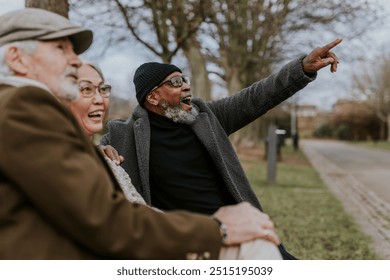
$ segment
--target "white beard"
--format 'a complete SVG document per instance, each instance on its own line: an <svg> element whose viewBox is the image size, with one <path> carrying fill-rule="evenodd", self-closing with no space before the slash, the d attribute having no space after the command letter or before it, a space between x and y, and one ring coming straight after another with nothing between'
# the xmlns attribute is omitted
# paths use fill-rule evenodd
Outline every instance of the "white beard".
<svg viewBox="0 0 390 280"><path fill-rule="evenodd" d="M58 96L60 99L64 99L68 101L72 101L80 97L79 89L77 85L77 83L70 81L72 80L67 79L67 75L72 72L77 72L76 68L71 67L73 68L68 68L63 74L61 78L61 83L60 81Z"/></svg>
<svg viewBox="0 0 390 280"><path fill-rule="evenodd" d="M59 88L59 90L58 97L70 101L77 100L75 99L79 98L79 90L76 84L66 80L63 80L60 85Z"/></svg>
<svg viewBox="0 0 390 280"><path fill-rule="evenodd" d="M183 110L180 106L174 107L169 106L166 102L162 102L162 107L164 111L164 116L168 118L177 123L181 123L185 124L190 125L195 121L199 113L199 111L193 106L191 110L187 112Z"/></svg>

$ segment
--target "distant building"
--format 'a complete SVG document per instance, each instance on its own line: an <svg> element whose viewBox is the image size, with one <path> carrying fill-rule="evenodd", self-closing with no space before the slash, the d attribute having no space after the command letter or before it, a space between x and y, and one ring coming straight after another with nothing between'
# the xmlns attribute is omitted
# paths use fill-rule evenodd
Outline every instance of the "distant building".
<svg viewBox="0 0 390 280"><path fill-rule="evenodd" d="M312 137L315 130L328 121L329 114L325 112L320 111L315 105L307 104L297 105L296 109L297 117L297 126L300 137L306 138L308 137Z"/></svg>

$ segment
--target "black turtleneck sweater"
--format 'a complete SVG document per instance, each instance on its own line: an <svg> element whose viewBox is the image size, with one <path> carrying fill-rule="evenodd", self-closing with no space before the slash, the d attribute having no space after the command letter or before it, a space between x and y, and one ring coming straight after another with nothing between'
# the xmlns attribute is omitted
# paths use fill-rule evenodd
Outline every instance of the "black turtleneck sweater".
<svg viewBox="0 0 390 280"><path fill-rule="evenodd" d="M236 203L232 196L228 191L207 150L194 133L189 125L176 123L165 117L149 112L149 116L151 128L150 167L150 180L152 205L163 210L181 209L204 214L211 214L224 205Z"/></svg>

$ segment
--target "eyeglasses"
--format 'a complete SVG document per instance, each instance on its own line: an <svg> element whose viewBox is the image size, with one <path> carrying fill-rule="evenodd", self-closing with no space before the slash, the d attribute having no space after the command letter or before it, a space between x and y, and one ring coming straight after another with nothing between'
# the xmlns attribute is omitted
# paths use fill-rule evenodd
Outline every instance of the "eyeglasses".
<svg viewBox="0 0 390 280"><path fill-rule="evenodd" d="M96 89L97 89L101 97L106 98L107 98L110 96L111 90L111 85L103 85L95 86L94 84L87 82L83 81L85 82L81 82L77 85L79 86L79 90L81 94L84 98L89 98L94 97L96 93Z"/></svg>
<svg viewBox="0 0 390 280"><path fill-rule="evenodd" d="M175 76L168 80L164 81L152 89L151 92L158 88L167 83L170 83L172 87L174 87L178 88L182 86L184 81L184 83L188 84L186 85L190 85L190 79L188 76L184 75L181 76Z"/></svg>

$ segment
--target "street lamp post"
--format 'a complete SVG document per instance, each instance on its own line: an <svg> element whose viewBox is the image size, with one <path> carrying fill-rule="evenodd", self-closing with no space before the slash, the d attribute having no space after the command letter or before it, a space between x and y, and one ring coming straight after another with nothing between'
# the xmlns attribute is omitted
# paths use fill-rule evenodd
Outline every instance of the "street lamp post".
<svg viewBox="0 0 390 280"><path fill-rule="evenodd" d="M298 143L299 139L298 129L297 125L297 121L298 115L297 117L298 105L298 93L294 98L293 105L291 109L291 134L293 145L294 151L297 151L299 147Z"/></svg>

